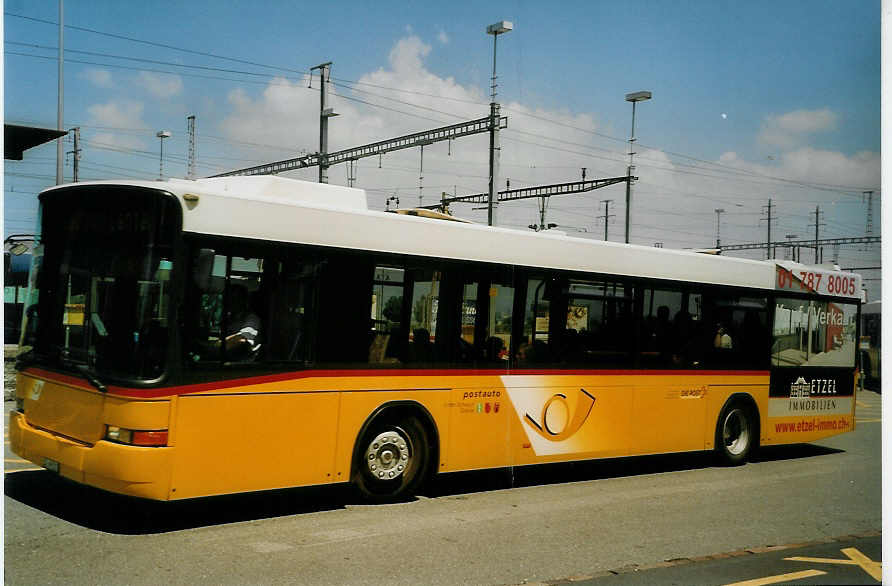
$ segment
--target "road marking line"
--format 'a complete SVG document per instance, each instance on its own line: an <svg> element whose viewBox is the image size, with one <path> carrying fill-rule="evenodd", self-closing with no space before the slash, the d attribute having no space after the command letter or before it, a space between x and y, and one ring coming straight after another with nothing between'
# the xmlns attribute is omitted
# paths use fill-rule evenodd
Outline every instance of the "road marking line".
<svg viewBox="0 0 892 586"><path fill-rule="evenodd" d="M5 459L4 461L7 463L30 463L30 461L22 459Z"/></svg>
<svg viewBox="0 0 892 586"><path fill-rule="evenodd" d="M836 559L826 558L804 557L797 556L797 557L784 558L784 560L812 563L837 564L840 565L859 565L856 561L849 559Z"/></svg>
<svg viewBox="0 0 892 586"><path fill-rule="evenodd" d="M842 565L857 565L877 581L881 581L882 577L881 568L883 564L872 560L855 548L845 548L840 551L850 559L819 558L805 557L792 557L783 559L790 561L799 561L811 563L818 563Z"/></svg>
<svg viewBox="0 0 892 586"><path fill-rule="evenodd" d="M725 586L761 586L785 582L823 575L827 573L819 570L803 570L805 571L796 572L737 582L724 585Z"/></svg>
<svg viewBox="0 0 892 586"><path fill-rule="evenodd" d="M45 470L44 468L34 467L30 467L28 468L20 468L12 470L6 470L5 473L8 474L29 471L41 471Z"/></svg>
<svg viewBox="0 0 892 586"><path fill-rule="evenodd" d="M872 560L855 548L846 548L841 550L843 554L855 561L863 570L876 580L878 581L882 580L881 562L876 562Z"/></svg>

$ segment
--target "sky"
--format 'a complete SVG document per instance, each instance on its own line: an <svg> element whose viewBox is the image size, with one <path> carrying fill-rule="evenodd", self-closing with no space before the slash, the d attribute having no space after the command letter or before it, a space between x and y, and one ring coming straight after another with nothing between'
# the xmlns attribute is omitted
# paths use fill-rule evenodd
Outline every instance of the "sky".
<svg viewBox="0 0 892 586"><path fill-rule="evenodd" d="M500 189L579 181L584 166L587 180L626 175L632 114L626 93L648 89L654 97L636 106L631 242L673 248L696 248L760 242L767 241L766 208L772 201L772 241L814 238L816 209L820 238L861 237L867 233L868 209L872 212L872 236L881 235L880 1L786 1L490 2L209 2L68 0L64 6L64 129L80 127L80 180L159 177L159 129L172 132L164 144L164 176L185 177L188 147L187 116L196 115L196 173L199 177L319 151L320 80L311 67L331 61L330 104L339 115L329 122L330 152L488 116L494 41L485 26L508 19L515 29L497 38L497 99L509 124L501 133ZM442 192L463 196L488 190L488 135L483 134L425 146L423 164L417 147L356 162L354 186L367 190L369 208L384 209L389 198L399 198L401 208L437 203ZM7 122L56 128L59 5L49 0L4 1L4 118ZM624 239L625 185L619 184L582 194L553 197L547 203L546 222L573 236L604 239L618 241ZM4 163L4 235L35 231L37 192L55 183L55 144L27 150L24 161ZM826 247L824 261L835 257L843 268L860 267L871 299L879 299L879 244ZM536 199L500 205L497 225L523 230L540 219ZM454 204L455 215L485 224L487 211L468 204ZM336 165L329 170L330 183L348 185L348 166ZM317 180L314 168L284 174L298 179ZM762 250L726 253L749 258L765 258ZM70 154L63 171L70 182L73 170ZM812 263L814 252L803 248L800 259Z"/></svg>

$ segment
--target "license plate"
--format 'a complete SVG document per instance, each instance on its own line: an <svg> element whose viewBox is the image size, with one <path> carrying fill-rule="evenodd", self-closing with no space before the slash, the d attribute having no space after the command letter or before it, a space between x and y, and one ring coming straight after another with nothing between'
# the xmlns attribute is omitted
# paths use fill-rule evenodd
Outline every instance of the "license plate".
<svg viewBox="0 0 892 586"><path fill-rule="evenodd" d="M59 462L52 460L48 458L44 458L43 463L43 467L50 471L55 473L59 473L59 466L60 466Z"/></svg>

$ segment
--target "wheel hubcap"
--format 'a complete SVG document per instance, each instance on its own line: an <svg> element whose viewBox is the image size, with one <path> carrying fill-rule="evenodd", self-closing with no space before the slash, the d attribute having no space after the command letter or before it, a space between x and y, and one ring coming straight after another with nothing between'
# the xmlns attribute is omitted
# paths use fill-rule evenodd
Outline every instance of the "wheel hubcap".
<svg viewBox="0 0 892 586"><path fill-rule="evenodd" d="M728 452L733 455L739 455L747 450L750 438L746 414L740 409L733 409L728 414L725 419L723 426L723 438L725 447Z"/></svg>
<svg viewBox="0 0 892 586"><path fill-rule="evenodd" d="M365 452L365 462L372 476L380 480L391 480L396 479L403 475L411 461L410 452L410 443L402 434L396 431L389 431L378 434L369 444Z"/></svg>

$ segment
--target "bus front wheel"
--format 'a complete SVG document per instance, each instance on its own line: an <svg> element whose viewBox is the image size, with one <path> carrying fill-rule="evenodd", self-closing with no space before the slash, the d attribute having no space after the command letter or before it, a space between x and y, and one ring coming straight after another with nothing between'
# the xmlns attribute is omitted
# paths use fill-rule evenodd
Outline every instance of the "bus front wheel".
<svg viewBox="0 0 892 586"><path fill-rule="evenodd" d="M755 419L752 409L742 401L735 401L726 406L722 411L718 419L715 438L715 449L720 463L730 466L736 466L744 463L753 450L757 441Z"/></svg>
<svg viewBox="0 0 892 586"><path fill-rule="evenodd" d="M354 483L364 499L373 502L391 502L411 495L417 490L424 478L429 464L429 455L427 435L425 428L418 419L412 416L407 416L395 421L384 420L371 425L359 440L356 465L354 473Z"/></svg>

